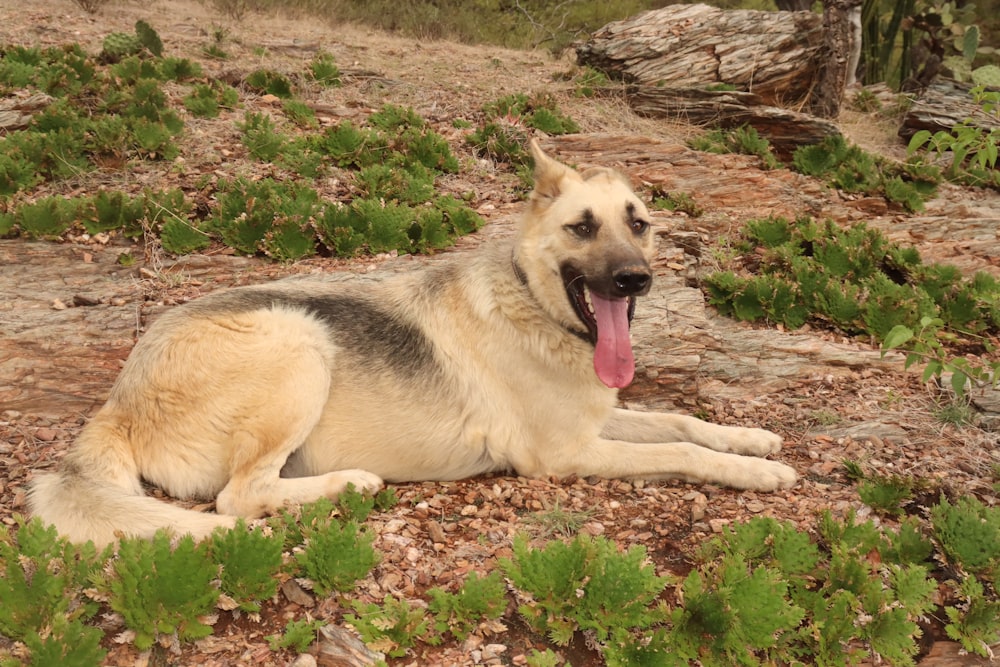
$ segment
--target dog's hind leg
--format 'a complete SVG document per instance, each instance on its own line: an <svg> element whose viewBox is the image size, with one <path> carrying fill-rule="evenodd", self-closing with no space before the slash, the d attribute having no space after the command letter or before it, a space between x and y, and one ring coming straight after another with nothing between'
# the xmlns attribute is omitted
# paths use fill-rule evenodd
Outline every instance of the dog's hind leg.
<svg viewBox="0 0 1000 667"><path fill-rule="evenodd" d="M377 475L357 469L335 471L320 475L295 478L282 478L280 474L290 455L304 443L319 421L327 401L330 381L327 360L306 350L286 354L270 367L281 367L280 377L271 376L268 383L255 391L249 390L240 416L231 433L229 469L229 481L216 498L217 512L249 518L271 513L285 505L307 503L323 497L336 497L351 483L360 491L381 489L383 482Z"/></svg>

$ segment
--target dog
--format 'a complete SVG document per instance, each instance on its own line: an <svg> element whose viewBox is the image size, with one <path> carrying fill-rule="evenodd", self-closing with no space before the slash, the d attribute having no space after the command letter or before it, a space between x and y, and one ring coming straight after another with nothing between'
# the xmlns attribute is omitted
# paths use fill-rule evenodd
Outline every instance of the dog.
<svg viewBox="0 0 1000 667"><path fill-rule="evenodd" d="M55 473L38 474L29 493L30 511L73 541L107 544L123 535L151 537L160 528L204 538L218 528L272 513L283 506L336 496L350 484L360 490L378 490L386 482L454 480L502 470L533 478L579 476L680 480L767 491L790 487L798 479L792 467L762 457L779 452L783 439L763 429L714 425L689 416L635 411L616 407L617 390L632 382L635 366L628 328L638 299L650 290L655 239L648 211L621 174L605 167L578 171L550 157L532 139L535 185L515 237L378 282L292 279L222 291L192 301L163 315L137 343L104 405L83 430ZM214 498L217 513L188 510L144 495L144 480L176 498Z"/></svg>

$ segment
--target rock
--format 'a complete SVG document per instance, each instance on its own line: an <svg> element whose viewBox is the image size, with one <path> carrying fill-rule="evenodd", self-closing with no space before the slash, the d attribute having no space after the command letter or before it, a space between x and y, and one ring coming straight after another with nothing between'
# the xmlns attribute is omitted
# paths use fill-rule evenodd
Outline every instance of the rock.
<svg viewBox="0 0 1000 667"><path fill-rule="evenodd" d="M316 661L317 667L367 667L385 660L385 654L368 649L362 641L347 629L332 625L326 625L320 629L320 636Z"/></svg>

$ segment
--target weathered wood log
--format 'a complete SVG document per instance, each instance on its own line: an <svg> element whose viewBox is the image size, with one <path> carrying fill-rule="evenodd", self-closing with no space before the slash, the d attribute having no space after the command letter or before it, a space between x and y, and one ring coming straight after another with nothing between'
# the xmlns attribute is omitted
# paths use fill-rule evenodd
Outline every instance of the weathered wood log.
<svg viewBox="0 0 1000 667"><path fill-rule="evenodd" d="M765 104L794 106L807 98L819 71L823 40L822 17L810 12L771 12L740 10L727 11L699 4L669 6L606 25L585 42L575 46L578 61L630 83L652 86L705 86L715 82L730 84L741 90L757 94Z"/></svg>
<svg viewBox="0 0 1000 667"><path fill-rule="evenodd" d="M814 116L764 104L757 94L735 91L711 91L693 88L668 88L633 85L626 88L626 97L631 108L639 115L676 119L698 125L708 125L728 128L750 125L769 141L780 157L786 158L799 146L817 143L826 137L840 134L839 128L831 122Z"/></svg>
<svg viewBox="0 0 1000 667"><path fill-rule="evenodd" d="M836 118L839 114L842 99L847 82L853 78L853 72L857 68L861 45L861 0L824 0L823 26L824 42L816 84L810 95L809 110L816 115L825 118Z"/></svg>
<svg viewBox="0 0 1000 667"><path fill-rule="evenodd" d="M954 126L967 120L985 130L1000 128L1000 123L995 116L985 113L980 106L976 104L970 93L971 85L948 79L939 79L933 83L915 100L904 116L898 135L908 142L917 131L924 130L935 132L942 130L951 130Z"/></svg>

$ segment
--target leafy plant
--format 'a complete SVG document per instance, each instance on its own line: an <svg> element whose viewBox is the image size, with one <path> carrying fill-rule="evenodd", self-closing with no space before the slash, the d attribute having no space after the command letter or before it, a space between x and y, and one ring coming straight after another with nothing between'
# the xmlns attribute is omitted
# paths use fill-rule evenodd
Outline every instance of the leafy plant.
<svg viewBox="0 0 1000 667"><path fill-rule="evenodd" d="M938 504L931 508L930 518L934 536L951 562L958 565L971 574L995 582L1000 569L1000 508L987 507L974 497L964 496L953 505L945 498L941 498Z"/></svg>
<svg viewBox="0 0 1000 667"><path fill-rule="evenodd" d="M916 156L921 150L925 161L931 163L946 160L945 176L951 180L971 185L981 185L1000 188L1000 173L996 169L1000 139L1000 129L995 127L984 130L980 124L968 119L947 130L941 130L933 133L929 130L920 130L913 134L908 144L907 151L910 156ZM972 89L971 94L986 116L1000 120L1000 91L989 91L982 85ZM944 157L950 153L950 158Z"/></svg>
<svg viewBox="0 0 1000 667"><path fill-rule="evenodd" d="M16 516L19 531L14 534L5 526L0 526L0 600L0 633L15 640L27 642L37 656L49 654L53 649L39 637L39 630L48 627L62 639L80 642L78 656L96 655L99 651L93 636L100 637L100 632L80 624L97 612L98 606L83 594L83 588L99 569L108 552L98 553L91 543L75 546L59 536L53 526L44 526L37 518L30 521ZM73 654L72 644L66 650Z"/></svg>
<svg viewBox="0 0 1000 667"><path fill-rule="evenodd" d="M351 589L357 580L363 578L379 561L379 557L372 547L373 536L356 523L350 521L342 523L335 520L328 520L308 530L304 550L295 554L297 564L313 583L318 594L325 596L334 591L346 591Z"/></svg>
<svg viewBox="0 0 1000 667"><path fill-rule="evenodd" d="M259 69L252 72L244 79L244 83L251 89L256 92L262 94L270 94L283 99L287 99L293 97L293 87L291 82L288 77L276 71L265 69Z"/></svg>
<svg viewBox="0 0 1000 667"><path fill-rule="evenodd" d="M864 502L876 511L891 515L899 515L903 513L901 505L913 497L914 480L897 475L868 475L858 486L858 494Z"/></svg>
<svg viewBox="0 0 1000 667"><path fill-rule="evenodd" d="M457 593L450 593L440 588L431 588L427 593L431 599L428 608L434 619L434 630L440 634L449 633L459 641L463 641L476 630L480 622L495 620L501 617L506 607L506 586L498 571L494 571L483 577L472 571L466 579Z"/></svg>
<svg viewBox="0 0 1000 667"><path fill-rule="evenodd" d="M382 606L372 603L366 603L356 600L350 604L356 613L345 614L345 620L360 634L367 647L383 652L389 657L402 657L412 647L426 635L430 628L430 622L423 608L414 606L407 600L390 595L384 598Z"/></svg>
<svg viewBox="0 0 1000 667"><path fill-rule="evenodd" d="M219 234L228 245L248 255L262 252L281 260L295 259L315 252L315 236L310 223L320 210L318 194L307 185L281 182L267 178L256 182L243 179L219 183L219 207L205 225L206 230Z"/></svg>
<svg viewBox="0 0 1000 667"><path fill-rule="evenodd" d="M662 188L654 187L651 193L651 206L655 209L683 212L692 217L699 217L703 214L704 210L695 200L690 194L683 192L676 192L672 193L664 191Z"/></svg>
<svg viewBox="0 0 1000 667"><path fill-rule="evenodd" d="M579 126L570 118L561 113L553 96L545 93L539 93L531 96L521 93L504 96L483 106L483 111L487 118L494 119L499 118L518 119L528 127L534 128L551 135L567 134L579 132Z"/></svg>
<svg viewBox="0 0 1000 667"><path fill-rule="evenodd" d="M194 115L207 118L214 118L218 116L221 108L233 108L239 103L237 91L231 87L221 84L196 84L188 95L183 98L183 105Z"/></svg>
<svg viewBox="0 0 1000 667"><path fill-rule="evenodd" d="M253 612L260 611L260 602L269 599L277 593L278 583L277 575L282 566L283 558L284 535L279 531L261 529L249 529L241 518L233 529L216 531L212 536L209 549L213 560L220 568L220 589L238 603L240 609Z"/></svg>
<svg viewBox="0 0 1000 667"><path fill-rule="evenodd" d="M112 576L101 585L107 592L111 608L122 615L127 626L135 632L134 644L141 650L150 649L159 634L176 634L180 640L194 640L211 635L212 627L202 622L201 617L211 612L219 595L218 589L211 585L217 574L217 568L209 557L206 543L196 545L191 535L181 538L172 550L170 535L160 530L153 539L128 538L121 541L117 558L111 565Z"/></svg>
<svg viewBox="0 0 1000 667"><path fill-rule="evenodd" d="M287 621L284 632L280 635L271 635L267 637L271 650L290 649L298 653L306 653L317 637L318 631L325 625L325 621L317 620L291 620Z"/></svg>
<svg viewBox="0 0 1000 667"><path fill-rule="evenodd" d="M615 544L605 539L579 535L567 544L555 540L541 549L532 549L524 537L514 538L514 558L501 560L501 568L527 599L517 610L533 629L547 635L558 645L566 645L576 630L591 630L598 642L623 639L622 631L647 629L663 618L663 610L653 606L668 580L657 575L647 563L644 547L634 546L624 553L619 553Z"/></svg>
<svg viewBox="0 0 1000 667"><path fill-rule="evenodd" d="M958 392L970 378L979 381L994 381L996 364L985 361L978 365L964 358L949 358L943 341L946 335L954 340L961 336L988 347L987 333L1000 330L1000 283L983 272L966 281L955 267L922 264L916 250L893 244L878 231L860 223L843 230L830 220L821 225L806 217L793 222L779 217L750 221L742 231L747 263L755 268L756 275L744 276L729 270L712 274L703 280L710 302L723 314L746 320L767 319L795 329L810 319L833 325L849 333L871 335L886 350L904 346L911 350L906 363L907 367L920 360L926 361L925 381L946 371L953 373L953 384ZM750 250L759 245L761 253Z"/></svg>
<svg viewBox="0 0 1000 667"><path fill-rule="evenodd" d="M975 576L968 576L958 587L958 593L961 599L960 606L944 608L948 621L944 629L949 638L959 642L966 651L992 660L993 653L990 647L1000 641L1000 601L988 599L983 584L979 582Z"/></svg>
<svg viewBox="0 0 1000 667"><path fill-rule="evenodd" d="M756 129L748 124L731 129L716 128L690 140L688 144L692 149L714 153L733 153L759 156L764 169L776 169L782 166L780 162L774 154L768 140L760 136Z"/></svg>
<svg viewBox="0 0 1000 667"><path fill-rule="evenodd" d="M324 52L318 53L309 66L311 78L319 84L328 87L341 86L341 73L331 54Z"/></svg>

